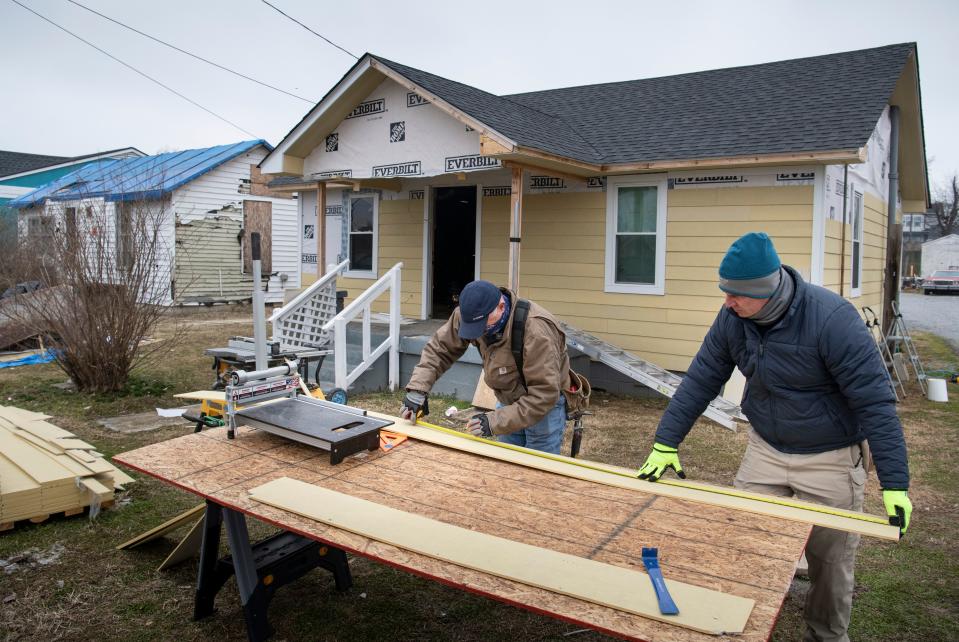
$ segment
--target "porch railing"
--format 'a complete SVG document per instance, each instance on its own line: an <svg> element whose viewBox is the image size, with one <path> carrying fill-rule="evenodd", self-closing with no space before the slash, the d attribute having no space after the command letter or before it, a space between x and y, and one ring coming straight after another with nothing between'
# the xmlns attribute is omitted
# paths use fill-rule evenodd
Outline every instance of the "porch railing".
<svg viewBox="0 0 959 642"><path fill-rule="evenodd" d="M336 316L336 279L348 266L349 261L343 261L332 268L318 280L281 308L275 311L270 318L273 329L273 338L281 343L283 349L307 348L312 349L330 349L331 334L327 328L328 322Z"/></svg>
<svg viewBox="0 0 959 642"><path fill-rule="evenodd" d="M342 311L323 325L322 330L326 332L333 332L334 368L335 387L347 390L351 384L385 352L389 349L388 380L390 391L395 390L399 379L400 306L401 270L403 263L397 263L368 289L361 294ZM389 333L386 339L375 348L371 348L371 307L374 301L386 291L390 291L389 316ZM362 314L362 361L350 371L347 362L347 326L349 322Z"/></svg>

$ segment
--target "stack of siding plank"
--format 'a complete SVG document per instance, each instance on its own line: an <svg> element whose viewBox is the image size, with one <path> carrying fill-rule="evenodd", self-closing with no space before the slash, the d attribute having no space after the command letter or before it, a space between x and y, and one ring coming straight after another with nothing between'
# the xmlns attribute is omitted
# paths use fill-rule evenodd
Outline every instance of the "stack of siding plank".
<svg viewBox="0 0 959 642"><path fill-rule="evenodd" d="M97 511L102 504L113 501L115 490L134 480L111 464L91 445L79 439L75 435L48 422L49 416L9 406L0 406L0 531L12 528L14 522L25 519L39 522L56 513L79 514L88 506Z"/></svg>

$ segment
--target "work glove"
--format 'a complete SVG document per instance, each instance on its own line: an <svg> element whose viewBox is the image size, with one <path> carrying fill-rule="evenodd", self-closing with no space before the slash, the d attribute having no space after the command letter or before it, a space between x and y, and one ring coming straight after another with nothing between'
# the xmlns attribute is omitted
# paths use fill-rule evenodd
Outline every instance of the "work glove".
<svg viewBox="0 0 959 642"><path fill-rule="evenodd" d="M672 468L680 478L685 479L686 476L681 467L678 456L678 449L656 442L650 454L645 462L638 472L638 478L655 482L665 473L667 469Z"/></svg>
<svg viewBox="0 0 959 642"><path fill-rule="evenodd" d="M409 390L404 399L401 410L401 417L413 423L415 423L419 416L425 416L429 414L428 397L427 393L419 391Z"/></svg>
<svg viewBox="0 0 959 642"><path fill-rule="evenodd" d="M489 424L489 420L487 414L477 414L472 417L467 424L466 428L474 437L491 438L492 436L492 432Z"/></svg>
<svg viewBox="0 0 959 642"><path fill-rule="evenodd" d="M888 489L883 489L883 500L890 524L899 526L901 535L905 533L909 525L912 511L912 504L908 497L906 490Z"/></svg>

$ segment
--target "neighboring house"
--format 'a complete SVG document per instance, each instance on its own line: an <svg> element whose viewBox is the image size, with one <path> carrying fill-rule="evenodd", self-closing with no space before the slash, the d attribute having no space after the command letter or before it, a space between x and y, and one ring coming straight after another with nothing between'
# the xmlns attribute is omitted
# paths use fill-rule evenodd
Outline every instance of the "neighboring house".
<svg viewBox="0 0 959 642"><path fill-rule="evenodd" d="M717 286L717 267L730 242L748 230L770 233L783 259L810 281L839 292L857 305L882 309L891 149L898 149L898 198L904 211L926 211L928 196L916 45L901 45L683 75L500 96L366 53L260 164L275 188L298 192L304 235L303 280L320 267L347 257L351 267L339 284L355 296L397 262L403 261L402 314L411 318L443 318L455 303L452 295L469 280L482 277L504 285L518 278L520 295L536 300L564 320L672 370L686 370L723 301ZM514 216L522 225L511 233Z"/></svg>
<svg viewBox="0 0 959 642"><path fill-rule="evenodd" d="M130 147L105 152L72 157L53 156L0 150L0 247L15 242L16 212L4 206L8 201L28 193L85 165L103 159L117 159L146 155L135 148Z"/></svg>
<svg viewBox="0 0 959 642"><path fill-rule="evenodd" d="M951 234L923 243L921 250L921 269L920 273L923 278L928 277L938 270L959 271L959 234Z"/></svg>
<svg viewBox="0 0 959 642"><path fill-rule="evenodd" d="M131 233L130 219L133 208L148 208L162 223L159 234L163 250L157 269L162 271L161 283L169 283L169 291L164 293L165 303L213 302L247 299L252 293L251 259L248 240L250 232L260 232L264 282L267 302L282 302L285 289L299 289L299 240L296 202L287 194L277 194L268 189L257 165L273 147L261 139L227 145L120 160L100 160L8 203L20 210L20 234L43 236L63 220L68 227L102 211L106 230L90 229L89 234L105 234L120 261L124 252L124 241Z"/></svg>
<svg viewBox="0 0 959 642"><path fill-rule="evenodd" d="M935 220L935 211L931 209L923 213L903 213L902 218L902 277L910 279L923 276L922 269L922 247L924 243L935 238L938 230Z"/></svg>

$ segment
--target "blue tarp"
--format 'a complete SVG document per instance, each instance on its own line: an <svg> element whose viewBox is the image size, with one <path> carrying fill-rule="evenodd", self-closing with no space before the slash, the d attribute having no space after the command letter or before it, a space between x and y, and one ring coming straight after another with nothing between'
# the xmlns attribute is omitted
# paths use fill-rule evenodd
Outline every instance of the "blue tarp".
<svg viewBox="0 0 959 642"><path fill-rule="evenodd" d="M48 363L54 360L55 356L52 350L48 350L42 353L34 354L17 360L2 362L0 362L0 369L28 365Z"/></svg>
<svg viewBox="0 0 959 642"><path fill-rule="evenodd" d="M150 156L122 159L104 159L89 164L29 193L7 202L7 207L22 208L38 206L47 200L68 201L100 196L108 201L126 201L158 199L239 155L259 145L264 145L269 151L274 148L261 139L201 149L187 150Z"/></svg>

